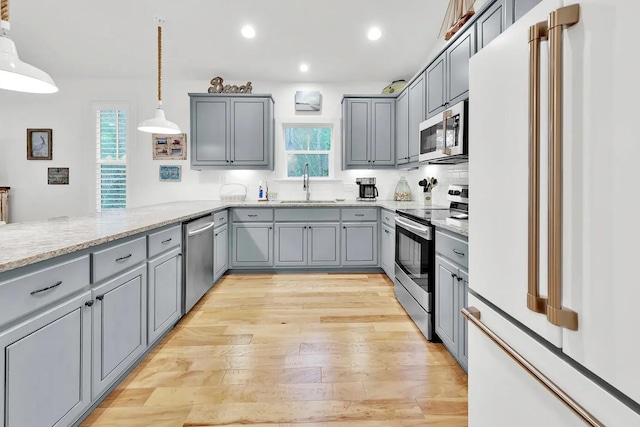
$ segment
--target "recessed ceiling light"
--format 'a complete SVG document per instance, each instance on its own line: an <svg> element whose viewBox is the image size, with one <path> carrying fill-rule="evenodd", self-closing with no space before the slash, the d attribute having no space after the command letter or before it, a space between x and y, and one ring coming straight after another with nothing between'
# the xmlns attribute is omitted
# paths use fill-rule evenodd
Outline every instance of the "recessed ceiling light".
<svg viewBox="0 0 640 427"><path fill-rule="evenodd" d="M308 64L304 63L302 63L299 68L300 68L301 73L302 72L306 72L310 69L309 68Z"/></svg>
<svg viewBox="0 0 640 427"><path fill-rule="evenodd" d="M251 39L255 37L256 33L254 28L250 25L245 25L241 30L242 35L246 38Z"/></svg>
<svg viewBox="0 0 640 427"><path fill-rule="evenodd" d="M369 40L374 41L380 39L380 38L382 34L381 30L377 27L371 27L368 32L367 36Z"/></svg>

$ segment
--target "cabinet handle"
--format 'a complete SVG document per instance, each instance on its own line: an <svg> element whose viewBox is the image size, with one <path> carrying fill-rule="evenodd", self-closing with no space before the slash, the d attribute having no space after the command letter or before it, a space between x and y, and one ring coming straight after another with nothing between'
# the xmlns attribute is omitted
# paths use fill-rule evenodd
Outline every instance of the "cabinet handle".
<svg viewBox="0 0 640 427"><path fill-rule="evenodd" d="M457 249L452 249L452 250L456 255L461 256L463 256L466 255L462 252L455 250Z"/></svg>
<svg viewBox="0 0 640 427"><path fill-rule="evenodd" d="M455 279L456 277L457 279L457 275L453 273L451 273L451 277Z"/></svg>
<svg viewBox="0 0 640 427"><path fill-rule="evenodd" d="M234 163L233 159L232 161L231 159L230 163Z"/></svg>
<svg viewBox="0 0 640 427"><path fill-rule="evenodd" d="M355 214L356 217L364 217L364 214Z"/></svg>
<svg viewBox="0 0 640 427"><path fill-rule="evenodd" d="M343 229L346 229L346 226L343 226Z"/></svg>
<svg viewBox="0 0 640 427"><path fill-rule="evenodd" d="M252 217L251 218L259 216L256 214L248 214L248 217Z"/></svg>
<svg viewBox="0 0 640 427"><path fill-rule="evenodd" d="M101 301L104 299L104 295L98 295L100 296L96 296L96 300Z"/></svg>
<svg viewBox="0 0 640 427"><path fill-rule="evenodd" d="M170 238L165 240L164 240L160 243L165 244L166 244L172 241L172 238Z"/></svg>
<svg viewBox="0 0 640 427"><path fill-rule="evenodd" d="M92 300L88 300L90 301L85 302L85 306L90 307L94 305L94 301Z"/></svg>
<svg viewBox="0 0 640 427"><path fill-rule="evenodd" d="M375 163L375 160L373 160L372 163Z"/></svg>
<svg viewBox="0 0 640 427"><path fill-rule="evenodd" d="M391 233L389 231L385 229L384 232L388 234Z"/></svg>
<svg viewBox="0 0 640 427"><path fill-rule="evenodd" d="M271 230L272 228L270 225L269 229Z"/></svg>
<svg viewBox="0 0 640 427"><path fill-rule="evenodd" d="M40 289L33 291L29 294L34 295L41 293L55 288L59 286L64 282L61 281L59 281L53 285Z"/></svg>
<svg viewBox="0 0 640 427"><path fill-rule="evenodd" d="M304 225L303 229L307 229L306 225L305 227Z"/></svg>
<svg viewBox="0 0 640 427"><path fill-rule="evenodd" d="M457 279L458 282L460 282L464 279L462 277L458 276Z"/></svg>
<svg viewBox="0 0 640 427"><path fill-rule="evenodd" d="M126 260L131 257L132 257L132 254L128 254L128 255L118 258L114 261L119 262Z"/></svg>

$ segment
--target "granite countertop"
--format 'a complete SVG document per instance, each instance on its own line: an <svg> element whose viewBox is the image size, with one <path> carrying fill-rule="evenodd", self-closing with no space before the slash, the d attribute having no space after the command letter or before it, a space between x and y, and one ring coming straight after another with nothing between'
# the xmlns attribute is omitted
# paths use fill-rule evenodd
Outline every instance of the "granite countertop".
<svg viewBox="0 0 640 427"><path fill-rule="evenodd" d="M469 236L469 229L468 220L453 220L449 217L450 213L447 209L446 211L433 211L432 215L431 222L436 228L442 228L467 237Z"/></svg>
<svg viewBox="0 0 640 427"><path fill-rule="evenodd" d="M373 202L345 201L320 203L293 203L278 201L254 201L240 202L212 201L182 201L116 211L100 212L88 215L73 217L60 217L47 220L21 223L13 223L0 226L0 273L119 239L156 228L208 214L214 211L233 207L380 207L390 210L425 207L421 202L401 202L380 200Z"/></svg>

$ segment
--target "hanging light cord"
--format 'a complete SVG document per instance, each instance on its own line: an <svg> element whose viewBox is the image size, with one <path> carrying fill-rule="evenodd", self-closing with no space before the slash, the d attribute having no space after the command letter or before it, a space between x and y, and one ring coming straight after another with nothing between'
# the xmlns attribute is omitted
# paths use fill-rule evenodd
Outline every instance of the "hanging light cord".
<svg viewBox="0 0 640 427"><path fill-rule="evenodd" d="M9 9L8 0L0 0L1 18L2 22L3 21L9 22Z"/></svg>
<svg viewBox="0 0 640 427"><path fill-rule="evenodd" d="M161 78L162 64L162 28L159 24L157 28L158 38L158 58L157 56L158 62L158 101L161 102L162 98L161 88L161 84L162 76ZM4 2L8 0L0 0Z"/></svg>

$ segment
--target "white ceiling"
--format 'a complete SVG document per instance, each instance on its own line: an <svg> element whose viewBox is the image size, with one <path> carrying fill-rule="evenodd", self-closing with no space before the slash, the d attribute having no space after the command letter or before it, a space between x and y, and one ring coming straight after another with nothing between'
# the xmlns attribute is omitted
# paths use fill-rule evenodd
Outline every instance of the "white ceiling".
<svg viewBox="0 0 640 427"><path fill-rule="evenodd" d="M11 37L16 42L21 59L45 70L54 78L156 78L156 29L155 16L163 16L163 77L208 80L219 74L229 81L283 81L360 82L389 81L413 76L425 62L432 51L449 0L106 0L10 0ZM365 36L370 25L378 25L383 31L382 39L371 43ZM248 22L255 27L258 36L250 41L242 37L239 29ZM310 67L309 73L301 73L298 68L301 62L307 62Z"/></svg>

